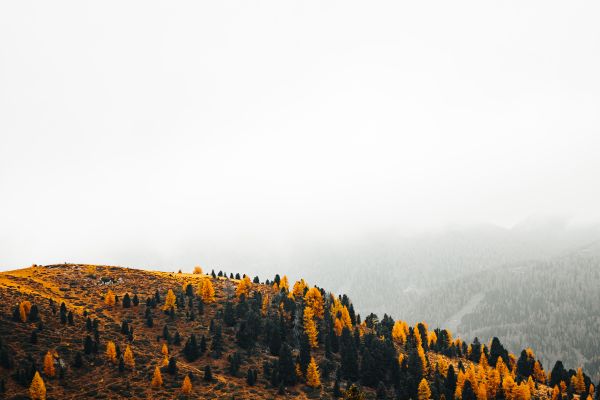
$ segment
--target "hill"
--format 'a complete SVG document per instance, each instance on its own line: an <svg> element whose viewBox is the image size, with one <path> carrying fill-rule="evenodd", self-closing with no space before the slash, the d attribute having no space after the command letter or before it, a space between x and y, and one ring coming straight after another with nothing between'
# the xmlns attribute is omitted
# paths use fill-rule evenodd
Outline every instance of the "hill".
<svg viewBox="0 0 600 400"><path fill-rule="evenodd" d="M559 362L548 374L530 349L517 356L508 353L497 338L483 345L476 341L468 345L444 329L431 329L423 322L412 327L385 314L380 320L374 313L361 318L347 296L328 293L301 280L292 285L285 276L263 281L226 273L170 273L106 266L63 264L27 268L0 273L0 391L5 398L41 398L43 385L47 399L194 398L258 399L269 398L347 398L448 399L457 397L465 400L553 398L552 386L567 398L587 397L594 393L590 378L581 371L565 370Z"/></svg>

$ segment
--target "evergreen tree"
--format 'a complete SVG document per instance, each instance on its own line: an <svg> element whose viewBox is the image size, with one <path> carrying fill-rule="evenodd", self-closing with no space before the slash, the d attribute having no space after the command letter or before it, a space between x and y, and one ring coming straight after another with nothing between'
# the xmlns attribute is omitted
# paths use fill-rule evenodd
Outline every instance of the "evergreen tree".
<svg viewBox="0 0 600 400"><path fill-rule="evenodd" d="M172 357L169 358L167 368L167 373L171 374L169 375L174 375L176 374L178 370L176 358L172 356Z"/></svg>
<svg viewBox="0 0 600 400"><path fill-rule="evenodd" d="M211 346L212 356L217 359L221 357L223 350L222 330L220 326L219 326L215 328L215 331L212 338Z"/></svg>
<svg viewBox="0 0 600 400"><path fill-rule="evenodd" d="M296 375L294 363L292 354L291 349L288 345L284 343L279 351L278 368L277 374L282 383L292 385L296 383Z"/></svg>
<svg viewBox="0 0 600 400"><path fill-rule="evenodd" d="M128 293L126 293L123 298L122 303L123 308L130 308L131 306L131 299Z"/></svg>
<svg viewBox="0 0 600 400"><path fill-rule="evenodd" d="M204 381L209 382L210 382L213 380L212 375L212 373L210 365L206 365L204 369Z"/></svg>

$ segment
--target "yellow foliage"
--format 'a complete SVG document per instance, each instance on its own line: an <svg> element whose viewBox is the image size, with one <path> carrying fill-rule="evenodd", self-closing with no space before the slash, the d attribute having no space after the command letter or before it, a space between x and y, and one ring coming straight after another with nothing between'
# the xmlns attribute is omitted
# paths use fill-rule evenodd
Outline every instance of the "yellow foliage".
<svg viewBox="0 0 600 400"><path fill-rule="evenodd" d="M533 376L535 380L541 383L545 384L546 382L546 375L539 362L540 361L535 361L533 371Z"/></svg>
<svg viewBox="0 0 600 400"><path fill-rule="evenodd" d="M237 288L236 289L236 296L240 298L243 294L247 299L249 296L250 292L252 288L252 283L249 277L245 276L238 284Z"/></svg>
<svg viewBox="0 0 600 400"><path fill-rule="evenodd" d="M44 382L39 373L36 371L31 383L29 390L30 396L32 400L46 400L46 390Z"/></svg>
<svg viewBox="0 0 600 400"><path fill-rule="evenodd" d="M559 400L561 397L561 393L559 388L558 385L555 385L552 392L551 400Z"/></svg>
<svg viewBox="0 0 600 400"><path fill-rule="evenodd" d="M502 388L504 392L505 398L507 400L513 400L517 399L517 387L514 381L514 380L510 374L507 374L504 378L502 384Z"/></svg>
<svg viewBox="0 0 600 400"><path fill-rule="evenodd" d="M270 301L268 293L265 293L262 300L261 313L263 317L267 316L269 304L269 300Z"/></svg>
<svg viewBox="0 0 600 400"><path fill-rule="evenodd" d="M191 394L192 390L192 385L190 380L189 375L186 374L185 378L184 378L181 390L184 395L188 395Z"/></svg>
<svg viewBox="0 0 600 400"><path fill-rule="evenodd" d="M209 278L205 278L200 281L198 289L198 294L202 299L203 303L211 303L215 301L215 290L212 284L212 282Z"/></svg>
<svg viewBox="0 0 600 400"><path fill-rule="evenodd" d="M295 298L300 298L304 297L304 291L307 287L306 283L303 278L299 280L294 283L292 293Z"/></svg>
<svg viewBox="0 0 600 400"><path fill-rule="evenodd" d="M581 367L579 367L575 376L574 386L576 393L581 395L585 393L586 391L586 387L583 373Z"/></svg>
<svg viewBox="0 0 600 400"><path fill-rule="evenodd" d="M304 324L304 329L309 341L310 347L314 349L318 347L318 333L314 319L314 315L311 307L305 307L304 312L303 320Z"/></svg>
<svg viewBox="0 0 600 400"><path fill-rule="evenodd" d="M315 316L321 320L324 316L324 303L322 295L320 290L315 287L311 287L306 293L304 297L305 304L312 309Z"/></svg>
<svg viewBox="0 0 600 400"><path fill-rule="evenodd" d="M337 319L337 317L334 321L334 329L336 336L341 336L343 329L343 324L340 319Z"/></svg>
<svg viewBox="0 0 600 400"><path fill-rule="evenodd" d="M165 301L165 303L162 308L165 311L171 310L172 308L176 310L177 308L176 302L176 298L172 289L169 289L166 296Z"/></svg>
<svg viewBox="0 0 600 400"><path fill-rule="evenodd" d="M129 345L128 344L123 355L125 365L133 369L135 366L135 362L134 358L133 353Z"/></svg>
<svg viewBox="0 0 600 400"><path fill-rule="evenodd" d="M402 321L395 321L394 325L392 329L392 338L396 341L402 345L406 342L406 340L408 332L408 325L406 322Z"/></svg>
<svg viewBox="0 0 600 400"><path fill-rule="evenodd" d="M25 300L26 301L22 301L19 305L19 310L20 318L22 322L26 322L31 308L31 304L29 301Z"/></svg>
<svg viewBox="0 0 600 400"><path fill-rule="evenodd" d="M161 350L161 353L166 356L168 356L169 352L168 347L166 343L163 343Z"/></svg>
<svg viewBox="0 0 600 400"><path fill-rule="evenodd" d="M289 290L289 286L288 279L286 275L284 275L283 278L281 278L279 285L279 290L283 290L286 292L290 291Z"/></svg>
<svg viewBox="0 0 600 400"><path fill-rule="evenodd" d="M487 387L485 383L479 385L476 395L477 396L477 400L487 400Z"/></svg>
<svg viewBox="0 0 600 400"><path fill-rule="evenodd" d="M202 274L203 272L202 268L199 266L195 266L193 272L193 274Z"/></svg>
<svg viewBox="0 0 600 400"><path fill-rule="evenodd" d="M163 382L162 377L160 370L158 366L156 366L154 372L151 383L152 387L153 387L157 388L162 386Z"/></svg>
<svg viewBox="0 0 600 400"><path fill-rule="evenodd" d="M114 293L109 289L106 295L105 296L105 304L112 307L113 306L114 306L116 301Z"/></svg>
<svg viewBox="0 0 600 400"><path fill-rule="evenodd" d="M423 378L419 384L418 389L418 400L429 400L431 397L431 391L428 383L426 379Z"/></svg>
<svg viewBox="0 0 600 400"><path fill-rule="evenodd" d="M307 368L307 385L313 388L316 388L321 386L320 378L320 374L317 366L313 357L312 356L309 364Z"/></svg>
<svg viewBox="0 0 600 400"><path fill-rule="evenodd" d="M56 372L55 369L54 362L54 358L51 351L48 351L45 356L44 359L44 374L48 377L54 377Z"/></svg>
<svg viewBox="0 0 600 400"><path fill-rule="evenodd" d="M107 345L106 352L107 357L110 362L115 363L117 360L117 355L115 343L112 341L108 341Z"/></svg>

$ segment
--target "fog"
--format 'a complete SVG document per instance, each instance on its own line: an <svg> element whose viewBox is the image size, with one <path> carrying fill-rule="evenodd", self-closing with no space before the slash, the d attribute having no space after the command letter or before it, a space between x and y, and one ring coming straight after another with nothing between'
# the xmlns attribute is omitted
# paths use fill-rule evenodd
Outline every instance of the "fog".
<svg viewBox="0 0 600 400"><path fill-rule="evenodd" d="M0 3L0 269L68 261L173 269L201 266L265 274L294 264L304 249L325 246L350 247L376 236L387 243L486 224L508 230L524 220L558 218L563 229L594 225L600 217L600 74L600 4L596 2L383 2L160 2L33 1Z"/></svg>

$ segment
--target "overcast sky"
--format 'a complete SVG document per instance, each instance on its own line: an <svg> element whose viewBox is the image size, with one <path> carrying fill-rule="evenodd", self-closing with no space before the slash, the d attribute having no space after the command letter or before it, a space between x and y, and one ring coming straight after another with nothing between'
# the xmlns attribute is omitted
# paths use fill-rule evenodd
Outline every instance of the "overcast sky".
<svg viewBox="0 0 600 400"><path fill-rule="evenodd" d="M235 252L240 242L262 241L277 246L292 237L334 237L381 229L426 229L452 223L490 222L508 227L533 214L560 214L584 221L598 220L600 210L600 1L544 1L401 2L311 1L201 2L107 1L76 1L5 1L0 3L0 268L63 261L122 263L167 262L183 243Z"/></svg>

